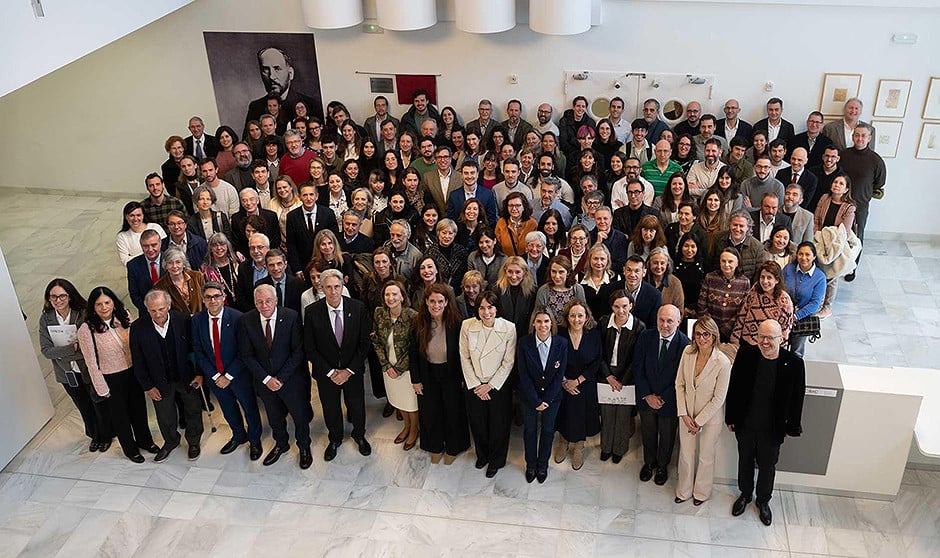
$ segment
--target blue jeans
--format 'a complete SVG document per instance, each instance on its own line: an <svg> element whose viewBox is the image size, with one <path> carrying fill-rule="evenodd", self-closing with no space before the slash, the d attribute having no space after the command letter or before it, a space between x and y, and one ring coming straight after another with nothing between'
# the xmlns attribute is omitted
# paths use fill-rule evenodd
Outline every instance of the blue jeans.
<svg viewBox="0 0 940 558"><path fill-rule="evenodd" d="M541 412L523 405L525 459L527 469L535 469L539 471L547 471L555 430L555 423L561 402L560 398ZM538 421L541 416L541 428L539 428Z"/></svg>

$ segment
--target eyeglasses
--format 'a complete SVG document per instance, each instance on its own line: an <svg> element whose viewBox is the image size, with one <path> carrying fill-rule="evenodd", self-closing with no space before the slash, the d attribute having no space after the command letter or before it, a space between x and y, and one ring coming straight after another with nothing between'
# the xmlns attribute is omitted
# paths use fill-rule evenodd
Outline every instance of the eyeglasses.
<svg viewBox="0 0 940 558"><path fill-rule="evenodd" d="M810 124L823 124L823 121L819 120L808 120L807 123Z"/></svg>
<svg viewBox="0 0 940 558"><path fill-rule="evenodd" d="M569 238L571 242L585 242L588 238L584 236L573 236Z"/></svg>
<svg viewBox="0 0 940 558"><path fill-rule="evenodd" d="M704 339L712 337L711 333L707 331L700 331L694 333L694 337Z"/></svg>
<svg viewBox="0 0 940 558"><path fill-rule="evenodd" d="M635 195L640 195L644 192L641 190L634 190L630 191L627 191L627 194L632 196Z"/></svg>
<svg viewBox="0 0 940 558"><path fill-rule="evenodd" d="M757 334L757 340L760 341L772 341L778 338L778 336L774 335L773 336Z"/></svg>
<svg viewBox="0 0 940 558"><path fill-rule="evenodd" d="M214 295L204 295L203 299L209 301L218 300L224 298L225 294L216 294Z"/></svg>
<svg viewBox="0 0 940 558"><path fill-rule="evenodd" d="M67 294L62 294L58 295L50 294L49 296L49 300L54 301L56 301L65 300L69 298L69 294L65 293Z"/></svg>
<svg viewBox="0 0 940 558"><path fill-rule="evenodd" d="M600 206L601 202L599 201L593 200L587 202L587 205L592 206Z"/></svg>

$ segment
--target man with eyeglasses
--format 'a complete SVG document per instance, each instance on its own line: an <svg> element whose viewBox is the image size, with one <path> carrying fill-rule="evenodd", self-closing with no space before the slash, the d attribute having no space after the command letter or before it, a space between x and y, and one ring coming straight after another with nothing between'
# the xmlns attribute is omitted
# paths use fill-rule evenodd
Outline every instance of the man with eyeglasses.
<svg viewBox="0 0 940 558"><path fill-rule="evenodd" d="M559 130L556 124L552 121L553 109L552 105L548 103L543 103L538 106L537 113L538 124L534 128L538 133L543 134L550 131L557 137Z"/></svg>
<svg viewBox="0 0 940 558"><path fill-rule="evenodd" d="M643 217L647 215L654 215L657 219L661 219L661 215L659 211L644 203L644 189L642 184L638 178L627 180L626 189L626 193L628 200L628 204L615 210L613 216L613 227L622 232L629 237L633 234L635 228Z"/></svg>
<svg viewBox="0 0 940 558"><path fill-rule="evenodd" d="M725 422L736 437L738 453L738 485L740 495L733 504L731 512L733 516L742 516L754 495L754 464L757 463L756 504L761 522L768 527L772 522L772 514L769 504L771 499L779 450L786 437L798 437L802 434L801 420L805 391L805 367L802 357L780 347L783 340L780 324L774 320L766 320L759 325L756 346L742 344L731 369L725 409Z"/></svg>
<svg viewBox="0 0 940 558"><path fill-rule="evenodd" d="M662 132L670 127L662 120L659 117L661 107L659 101L653 98L645 100L642 109L643 119L648 123L647 140L654 144L659 141Z"/></svg>
<svg viewBox="0 0 940 558"><path fill-rule="evenodd" d="M803 147L808 152L808 160L807 164L810 168L822 165L823 154L826 148L832 144L832 140L822 133L824 126L824 117L820 111L814 111L809 114L806 124L808 130L794 136L793 141L788 146L791 153L797 148Z"/></svg>
<svg viewBox="0 0 940 558"><path fill-rule="evenodd" d="M224 180L232 185L239 192L242 190L253 186L254 182L252 175L252 164L253 158L251 150L248 144L244 142L238 142L233 146L232 150L236 165L225 174Z"/></svg>
<svg viewBox="0 0 940 558"><path fill-rule="evenodd" d="M824 149L822 157L822 161L819 165L811 167L809 170L817 177L818 181L816 192L811 198L807 196L809 202L803 205L809 211L814 212L822 195L831 192L832 181L837 177L846 174L840 163L841 158L839 149L835 146L831 144Z"/></svg>
<svg viewBox="0 0 940 558"><path fill-rule="evenodd" d="M653 186L655 195L662 195L671 176L677 172L683 172L681 165L670 158L672 154L672 148L668 141L661 140L656 143L654 150L655 158L642 164L641 171L641 176L650 182Z"/></svg>
<svg viewBox="0 0 940 558"><path fill-rule="evenodd" d="M694 137L700 133L702 110L701 104L697 101L690 101L686 107L686 120L678 123L674 129L677 137L684 134L688 134Z"/></svg>
<svg viewBox="0 0 940 558"><path fill-rule="evenodd" d="M461 175L453 170L451 165L452 159L450 147L443 145L436 148L433 153L435 166L422 174L422 182L425 188L431 195L439 211L442 215L446 209L447 198L452 191L461 187L462 183Z"/></svg>
<svg viewBox="0 0 940 558"><path fill-rule="evenodd" d="M161 241L161 253L170 247L177 248L186 254L191 269L199 270L208 251L208 245L204 239L187 231L187 216L181 211L175 210L170 212L167 218L168 235Z"/></svg>
<svg viewBox="0 0 940 558"><path fill-rule="evenodd" d="M595 213L604 203L604 195L597 190L597 185L596 180L592 175L587 175L581 179L581 187L587 189L582 199L582 212L577 215L574 219L574 224L580 224L586 227L589 231L593 231L596 225L594 217Z"/></svg>
<svg viewBox="0 0 940 558"><path fill-rule="evenodd" d="M496 121L491 118L493 110L492 102L487 99L481 99L478 105L478 113L479 117L468 122L465 127L467 133L473 132L482 138L488 138L487 134L491 132Z"/></svg>
<svg viewBox="0 0 940 558"><path fill-rule="evenodd" d="M615 210L629 204L628 195L626 190L627 184L630 180L638 179L644 188L642 202L647 205L651 206L655 196L654 187L650 182L640 176L642 166L642 162L636 157L629 157L624 163L624 176L615 182L611 188L611 207Z"/></svg>
<svg viewBox="0 0 940 558"><path fill-rule="evenodd" d="M736 137L740 137L746 142L750 142L753 129L751 124L738 118L740 110L740 103L735 99L728 99L724 105L723 111L726 118L719 119L716 123L715 134L723 137L729 142Z"/></svg>
<svg viewBox="0 0 940 558"><path fill-rule="evenodd" d="M284 141L286 145L287 151L281 158L279 162L279 173L291 177L295 184L301 184L309 180L309 170L310 162L316 155L314 152L305 148L303 141L298 132L294 130L288 130L284 135Z"/></svg>
<svg viewBox="0 0 940 558"><path fill-rule="evenodd" d="M757 207L766 192L773 192L777 194L779 199L783 199L785 192L783 184L775 178L771 171L772 169L771 160L769 155L763 155L758 157L754 166L755 172L755 176L742 182L741 192L744 198L745 207Z"/></svg>
<svg viewBox="0 0 940 558"><path fill-rule="evenodd" d="M420 157L413 159L410 165L419 171L421 177L428 172L432 171L436 168L435 161L435 144L433 139L428 137L422 137L419 142L419 151Z"/></svg>

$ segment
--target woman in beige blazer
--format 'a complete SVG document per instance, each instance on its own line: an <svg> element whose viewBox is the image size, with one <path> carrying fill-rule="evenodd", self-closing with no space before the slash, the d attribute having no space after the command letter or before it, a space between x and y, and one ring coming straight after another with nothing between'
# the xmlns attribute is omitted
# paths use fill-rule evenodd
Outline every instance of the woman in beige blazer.
<svg viewBox="0 0 940 558"><path fill-rule="evenodd" d="M723 426L723 409L730 379L731 361L718 349L720 330L713 318L705 317L696 321L693 331L692 341L683 352L676 379L676 390L678 415L682 422L679 426L679 436L680 446L675 503L680 504L693 497L693 504L697 507L711 496L717 442ZM695 463L696 445L699 451L697 471Z"/></svg>
<svg viewBox="0 0 940 558"><path fill-rule="evenodd" d="M499 297L491 291L487 291L479 298L478 317L465 320L461 327L459 344L461 365L466 387L467 408L471 432L477 457L476 469L487 467L486 476L491 479L506 462L512 416L512 402L511 387L507 380L515 362L516 338L515 324L495 316Z"/></svg>

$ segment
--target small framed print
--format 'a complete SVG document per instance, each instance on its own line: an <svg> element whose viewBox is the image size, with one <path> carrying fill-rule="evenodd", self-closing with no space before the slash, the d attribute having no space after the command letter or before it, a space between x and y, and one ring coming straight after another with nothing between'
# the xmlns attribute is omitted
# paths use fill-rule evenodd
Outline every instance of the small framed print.
<svg viewBox="0 0 940 558"><path fill-rule="evenodd" d="M871 123L876 131L876 136L872 140L872 149L884 158L896 158L903 123L898 121L874 120Z"/></svg>
<svg viewBox="0 0 940 558"><path fill-rule="evenodd" d="M940 77L931 77L929 81L922 116L923 119L930 120L940 120Z"/></svg>
<svg viewBox="0 0 940 558"><path fill-rule="evenodd" d="M906 114L912 84L912 80L904 80L882 79L879 84L876 101L873 113L874 117L903 118Z"/></svg>
<svg viewBox="0 0 940 558"><path fill-rule="evenodd" d="M849 74L825 73L824 76L819 110L826 116L842 116L845 102L852 98L857 97L859 93L862 74Z"/></svg>
<svg viewBox="0 0 940 558"><path fill-rule="evenodd" d="M923 124L917 151L915 157L916 159L940 160L940 123L932 122L924 122Z"/></svg>

